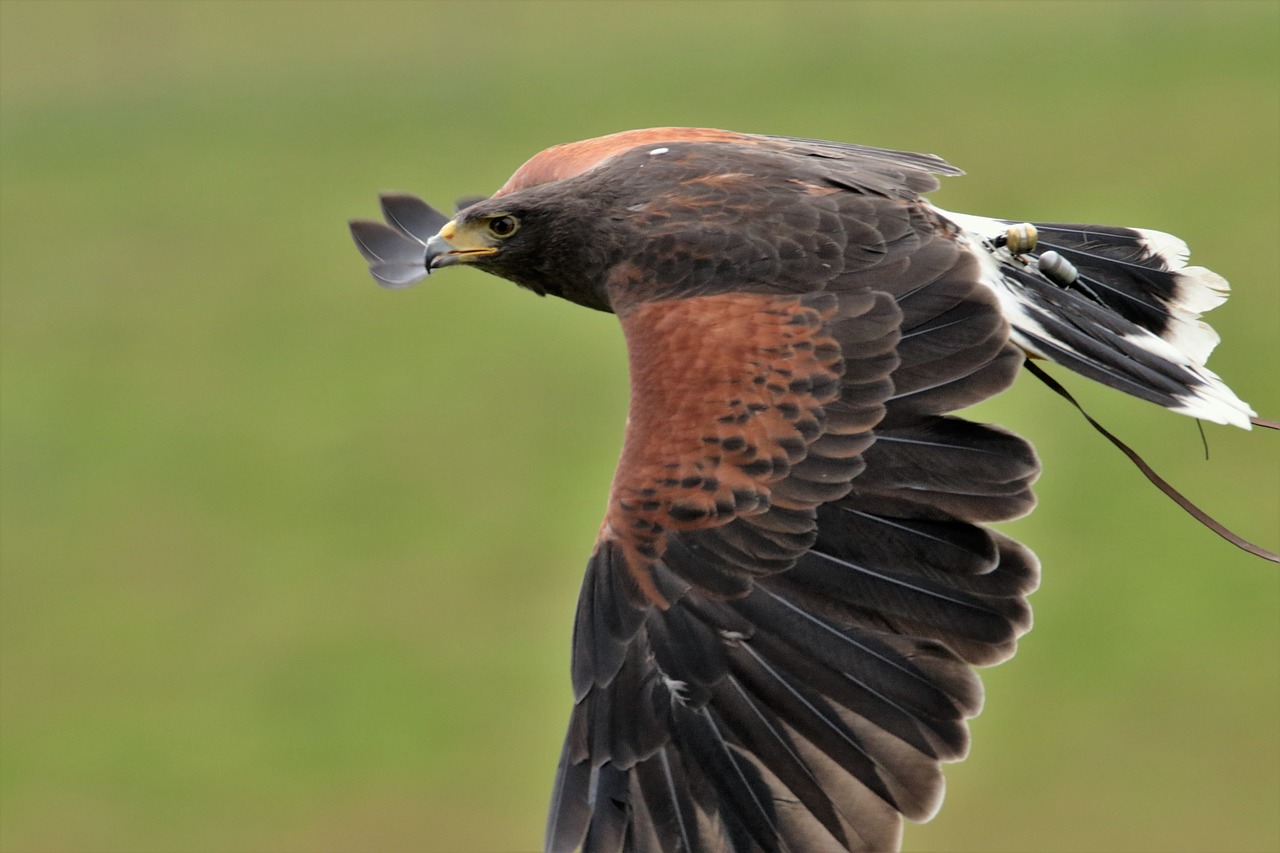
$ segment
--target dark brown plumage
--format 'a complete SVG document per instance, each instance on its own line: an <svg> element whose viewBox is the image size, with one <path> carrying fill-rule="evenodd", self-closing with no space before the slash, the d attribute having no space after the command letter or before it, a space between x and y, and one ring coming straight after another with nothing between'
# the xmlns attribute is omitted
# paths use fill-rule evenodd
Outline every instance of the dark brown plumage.
<svg viewBox="0 0 1280 853"><path fill-rule="evenodd" d="M1052 357L1174 408L1196 406L1237 423L1244 408L1196 358L1161 349L1176 317L1207 309L1196 288L1210 287L1146 232L1112 228L1111 245L1063 235L1061 244L1095 285L1113 282L1144 301L1129 317L1078 287L1071 264L1036 267L1031 245L1014 251L975 228L919 199L954 169L935 157L851 145L664 127L551 148L526 163L492 198L468 205L450 222L411 196L383 199L390 226L353 222L353 231L380 282L399 287L438 267L466 262L528 288L618 315L629 351L632 397L628 430L600 534L587 566L572 642L573 709L552 801L545 847L553 851L887 850L900 843L901 819L927 820L942 802L941 763L963 758L983 691L971 667L1006 660L1031 622L1026 597L1038 584L1038 564L1029 550L982 525L1028 513L1039 465L1031 445L999 428L948 414L999 393L1013 381L1027 351ZM1058 334L1041 315L1056 299L1105 319ZM1004 295L1005 279L1032 293L1025 304ZM1135 368L1133 349L1156 353Z"/></svg>

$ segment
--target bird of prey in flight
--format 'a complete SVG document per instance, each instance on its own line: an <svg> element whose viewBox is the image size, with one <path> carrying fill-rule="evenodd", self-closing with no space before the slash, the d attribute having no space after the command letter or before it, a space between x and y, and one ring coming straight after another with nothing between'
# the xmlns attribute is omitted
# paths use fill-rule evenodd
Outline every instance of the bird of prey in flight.
<svg viewBox="0 0 1280 853"><path fill-rule="evenodd" d="M468 203L451 219L412 195L383 195L385 222L352 221L352 232L378 283L400 288L446 266L467 265L618 318L628 347L631 396L625 440L577 607L571 663L574 703L552 796L544 847L549 851L884 851L900 844L903 817L918 822L935 815L943 796L942 763L963 759L983 692L973 668L1005 661L1032 620L1026 597L1038 586L1039 565L1031 550L986 525L1028 514L1040 462L1029 443L1004 429L950 414L1002 392L1031 359L1048 360L1113 388L1193 417L1245 428L1262 421L1204 364L1219 337L1199 316L1227 299L1227 282L1204 267L1188 266L1185 243L1162 232L1085 224L1025 223L950 213L921 198L955 168L935 156L823 141L688 128L630 131L550 148L527 161L492 197Z"/></svg>

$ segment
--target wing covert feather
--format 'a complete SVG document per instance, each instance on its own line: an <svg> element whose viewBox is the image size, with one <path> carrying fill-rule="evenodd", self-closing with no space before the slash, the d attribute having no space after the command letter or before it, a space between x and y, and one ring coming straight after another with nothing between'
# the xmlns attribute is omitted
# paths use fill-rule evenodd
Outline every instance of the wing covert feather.
<svg viewBox="0 0 1280 853"><path fill-rule="evenodd" d="M865 293L794 296L736 294L642 303L620 315L630 354L632 397L627 431L600 538L617 543L639 590L655 605L666 606L648 567L664 554L669 532L697 533L752 519L753 543L745 552L730 541L713 544L705 537L690 540L727 558L741 554L735 574L762 570L762 559L772 551L772 570L785 568L810 545L815 507L846 494L857 471L860 443L841 440L868 431L872 425L854 418L828 423L827 406L839 407L845 364L836 334L877 341L879 352L892 350L899 314L882 294ZM863 384L884 379L893 363L881 361L868 372L864 360L857 362ZM741 593L746 578L723 580Z"/></svg>

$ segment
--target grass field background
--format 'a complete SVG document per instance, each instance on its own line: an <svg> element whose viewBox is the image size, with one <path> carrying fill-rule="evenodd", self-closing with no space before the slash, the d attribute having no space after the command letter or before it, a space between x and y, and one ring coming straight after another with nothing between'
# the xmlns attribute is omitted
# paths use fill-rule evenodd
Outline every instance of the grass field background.
<svg viewBox="0 0 1280 853"><path fill-rule="evenodd" d="M567 659L574 601L619 446L627 396L623 347L613 318L529 295L472 271L452 271L404 293L378 290L349 240L346 219L375 216L378 190L411 189L445 208L458 196L492 191L526 158L547 145L637 126L696 124L937 152L970 172L933 195L942 207L1014 218L1104 222L1168 229L1235 285L1234 299L1210 318L1224 339L1211 364L1263 414L1280 415L1280 6L1275 3L59 3L0 2L0 301L3 439L0 631L0 848L7 853L535 850L570 699ZM1280 572L1217 539L1165 499L1059 399L1029 380L977 413L1032 438L1045 461L1037 514L1007 527L1042 556L1035 628L1014 660L985 674L989 700L938 819L906 832L909 851L1273 851L1280 847ZM1273 549L1280 544L1280 435L1207 425L1208 463L1194 422L1069 379L1089 408L1209 511Z"/></svg>

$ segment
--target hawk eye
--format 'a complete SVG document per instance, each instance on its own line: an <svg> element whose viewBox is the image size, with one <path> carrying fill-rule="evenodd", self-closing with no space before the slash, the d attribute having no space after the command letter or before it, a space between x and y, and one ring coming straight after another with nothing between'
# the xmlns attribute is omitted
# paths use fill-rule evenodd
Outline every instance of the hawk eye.
<svg viewBox="0 0 1280 853"><path fill-rule="evenodd" d="M502 238L508 237L518 229L519 224L517 219L510 215L499 215L488 220L487 227L490 233L497 237Z"/></svg>

